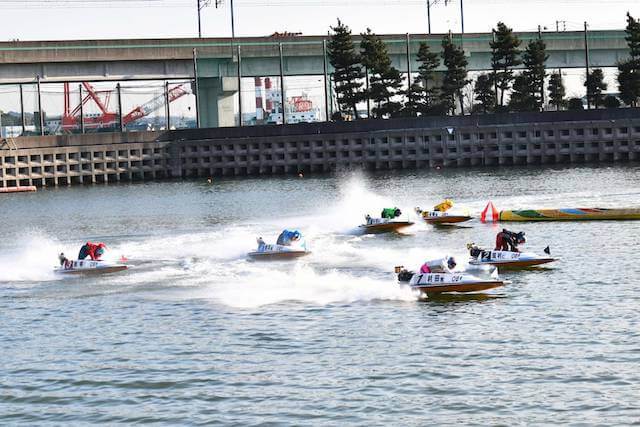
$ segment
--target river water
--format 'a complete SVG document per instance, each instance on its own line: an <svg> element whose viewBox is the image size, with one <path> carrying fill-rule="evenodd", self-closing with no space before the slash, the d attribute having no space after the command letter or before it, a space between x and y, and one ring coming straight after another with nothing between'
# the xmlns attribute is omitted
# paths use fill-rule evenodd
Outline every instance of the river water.
<svg viewBox="0 0 640 427"><path fill-rule="evenodd" d="M367 212L377 216L382 207L397 205L407 214L416 206L429 207L448 196L477 214L490 199L499 208L640 206L640 165L609 167L480 169L284 178L152 183L48 189L31 194L4 195L0 200L4 222L0 251L0 424L59 425L154 423L164 425L222 423L232 425L436 425L629 424L640 422L640 293L639 272L640 222L524 223L510 227L527 232L526 250L540 252L547 246L562 260L546 270L508 273L510 285L479 295L420 301L409 291L398 287L392 270L395 265L417 268L425 258L452 254L464 261L466 242L492 245L498 227L473 221L466 227L438 229L419 223L402 235L363 236L352 232ZM126 272L103 277L59 278L51 272L60 250L73 256L85 240L105 241L112 257L126 256L134 267ZM244 255L254 248L257 235L272 242L283 227L301 228L314 254L294 262L252 263Z"/></svg>

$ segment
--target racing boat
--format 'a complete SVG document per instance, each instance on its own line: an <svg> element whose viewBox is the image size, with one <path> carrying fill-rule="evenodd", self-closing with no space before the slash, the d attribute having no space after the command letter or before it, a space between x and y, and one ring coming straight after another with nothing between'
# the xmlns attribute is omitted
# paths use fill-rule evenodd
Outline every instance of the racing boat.
<svg viewBox="0 0 640 427"><path fill-rule="evenodd" d="M288 246L275 244L260 244L256 251L248 252L248 257L259 260L267 260L286 259L302 257L311 253L306 247L306 244L292 246Z"/></svg>
<svg viewBox="0 0 640 427"><path fill-rule="evenodd" d="M415 208L416 212L424 219L424 221L430 224L452 224L464 222L469 220L472 218L469 215L460 213L454 213L439 211L423 211L419 208Z"/></svg>
<svg viewBox="0 0 640 427"><path fill-rule="evenodd" d="M102 274L113 273L123 271L128 269L128 265L121 263L117 263L99 260L64 260L61 265L54 268L54 272L57 274Z"/></svg>
<svg viewBox="0 0 640 427"><path fill-rule="evenodd" d="M374 218L368 217L365 224L360 225L358 228L366 233L381 233L395 231L411 226L415 223L407 220L406 221L393 219L383 218Z"/></svg>
<svg viewBox="0 0 640 427"><path fill-rule="evenodd" d="M533 267L549 263L557 260L557 258L551 257L548 248L545 249L546 256L541 256L534 253L524 252L499 251L485 250L472 245L468 245L470 252L470 256L469 265L490 265L495 266L501 269L512 268L512 269Z"/></svg>
<svg viewBox="0 0 640 427"><path fill-rule="evenodd" d="M466 272L438 273L416 273L405 270L403 267L396 267L396 271L400 282L409 286L423 295L446 293L461 293L480 292L502 286L508 283L498 278L496 268L488 278L481 278Z"/></svg>

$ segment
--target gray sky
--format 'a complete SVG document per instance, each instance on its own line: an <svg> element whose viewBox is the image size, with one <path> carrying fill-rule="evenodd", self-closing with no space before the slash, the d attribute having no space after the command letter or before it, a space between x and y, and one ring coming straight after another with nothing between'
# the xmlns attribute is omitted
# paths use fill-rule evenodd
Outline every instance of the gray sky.
<svg viewBox="0 0 640 427"><path fill-rule="evenodd" d="M184 37L198 35L194 0L0 0L0 39L43 40L75 39ZM369 26L375 33L413 33L426 32L426 0L234 0L236 15L236 35L254 36L268 35L276 31L302 32L307 35L324 34L339 17L357 33ZM539 24L555 31L556 20L566 21L566 30L580 30L585 20L595 29L624 28L626 11L640 18L640 0L464 0L465 32L489 31L499 19L519 31L535 30ZM452 0L446 7L443 0L439 0L432 8L432 32L460 31L460 0ZM202 11L204 36L221 37L230 35L229 0L222 0L226 3L218 10L211 5Z"/></svg>

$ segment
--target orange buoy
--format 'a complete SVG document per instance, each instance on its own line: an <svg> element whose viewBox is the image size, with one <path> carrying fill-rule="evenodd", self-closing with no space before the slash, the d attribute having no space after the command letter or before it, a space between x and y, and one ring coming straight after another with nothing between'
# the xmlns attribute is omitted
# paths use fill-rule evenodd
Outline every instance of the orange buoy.
<svg viewBox="0 0 640 427"><path fill-rule="evenodd" d="M499 213L492 202L490 200L483 211L482 210L480 221L486 224L487 220L487 215L489 210L491 210L491 216L490 221L493 222L498 222L499 218Z"/></svg>

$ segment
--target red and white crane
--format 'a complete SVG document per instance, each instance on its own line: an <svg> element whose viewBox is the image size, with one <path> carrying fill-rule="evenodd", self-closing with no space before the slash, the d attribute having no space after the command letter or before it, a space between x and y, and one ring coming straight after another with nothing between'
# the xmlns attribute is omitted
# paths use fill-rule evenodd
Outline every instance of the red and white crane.
<svg viewBox="0 0 640 427"><path fill-rule="evenodd" d="M62 126L63 130L70 130L80 128L81 112L82 108L91 100L95 103L100 113L96 116L84 117L84 127L93 129L113 127L118 121L118 113L109 111L109 106L112 90L107 90L99 91L87 82L83 82L82 87L86 90L86 94L78 105L72 111L71 107L69 83L64 83L64 110L62 118ZM122 116L122 125L125 126L133 122L149 115L163 107L166 100L170 103L189 93L190 92L184 84L180 84L168 90L166 94L160 94L143 104L136 107L128 113Z"/></svg>

